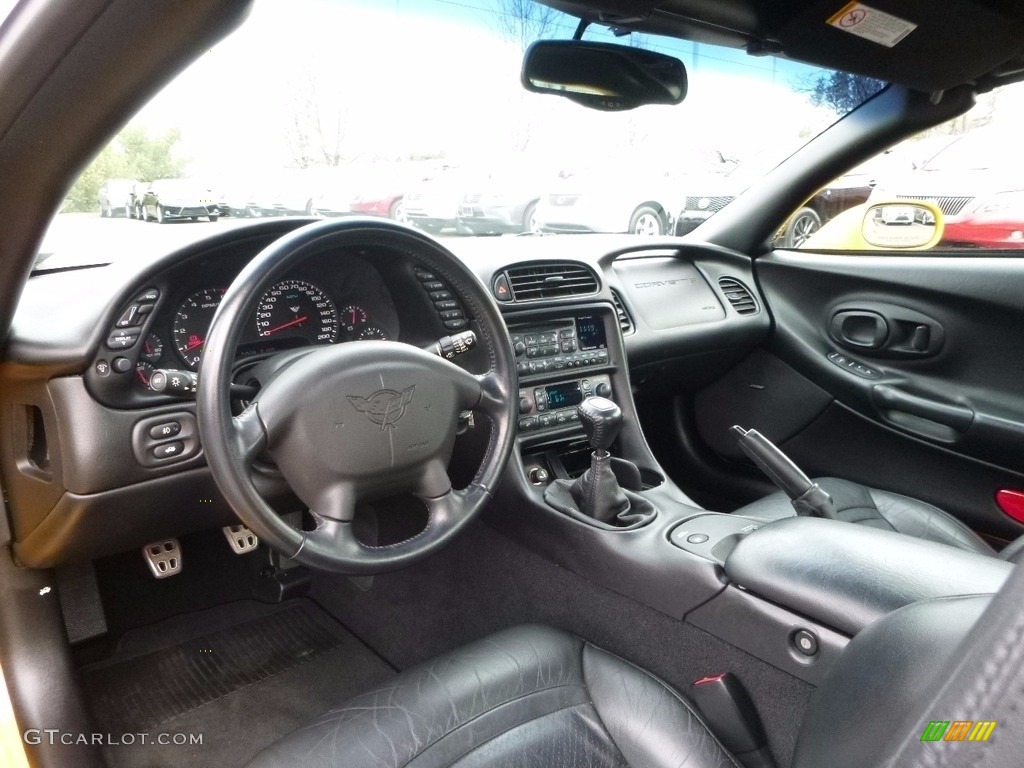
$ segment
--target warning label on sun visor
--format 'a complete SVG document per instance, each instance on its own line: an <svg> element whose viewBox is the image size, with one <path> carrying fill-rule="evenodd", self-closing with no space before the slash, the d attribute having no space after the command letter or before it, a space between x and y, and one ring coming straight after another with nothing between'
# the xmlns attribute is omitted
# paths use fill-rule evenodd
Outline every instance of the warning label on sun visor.
<svg viewBox="0 0 1024 768"><path fill-rule="evenodd" d="M837 13L828 19L828 24L841 30L890 48L896 45L917 28L916 24L858 2L850 2Z"/></svg>

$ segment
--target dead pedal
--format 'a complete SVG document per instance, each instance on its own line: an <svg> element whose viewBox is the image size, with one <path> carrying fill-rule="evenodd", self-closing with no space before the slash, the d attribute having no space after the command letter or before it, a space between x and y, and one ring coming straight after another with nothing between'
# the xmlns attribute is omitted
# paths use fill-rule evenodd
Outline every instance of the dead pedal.
<svg viewBox="0 0 1024 768"><path fill-rule="evenodd" d="M182 565L181 547L179 541L175 538L170 538L148 544L142 548L142 553L154 577L160 579L175 575L181 571Z"/></svg>
<svg viewBox="0 0 1024 768"><path fill-rule="evenodd" d="M253 532L244 525L238 524L239 525L224 526L222 530L233 552L240 555L254 551L259 546L259 539Z"/></svg>

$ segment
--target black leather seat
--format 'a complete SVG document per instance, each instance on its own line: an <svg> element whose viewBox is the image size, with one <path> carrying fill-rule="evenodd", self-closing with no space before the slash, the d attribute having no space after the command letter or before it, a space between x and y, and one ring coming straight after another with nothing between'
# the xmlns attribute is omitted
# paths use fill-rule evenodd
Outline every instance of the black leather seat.
<svg viewBox="0 0 1024 768"><path fill-rule="evenodd" d="M977 553L994 556L997 552L969 528L954 517L932 505L910 497L870 488L850 481L830 477L813 480L832 497L836 512L836 519L880 529L893 531ZM789 499L784 493L778 492L736 510L735 514L765 521L770 521L795 516L796 512ZM1004 551L1003 558L1011 553Z"/></svg>
<svg viewBox="0 0 1024 768"><path fill-rule="evenodd" d="M588 768L611 766L740 768L738 764L683 698L658 679L630 663L562 631L536 626L526 626L504 631L402 673L385 686L355 698L267 748L250 763L248 768L419 768L499 766L522 768ZM990 602L990 595L924 600L892 612L855 637L812 697L797 742L792 768L860 768L885 764L907 743L920 749L922 722L927 723L936 685L944 690L961 644ZM1003 708L991 706L978 716L1003 717ZM1008 670L1017 669L1015 660L1007 660Z"/></svg>
<svg viewBox="0 0 1024 768"><path fill-rule="evenodd" d="M251 768L315 767L320 768L438 767L511 766L518 768L566 768L640 766L736 767L735 762L682 697L650 674L624 660L564 632L540 626L525 626L504 631L402 673L387 685L353 699L265 750L250 764Z"/></svg>

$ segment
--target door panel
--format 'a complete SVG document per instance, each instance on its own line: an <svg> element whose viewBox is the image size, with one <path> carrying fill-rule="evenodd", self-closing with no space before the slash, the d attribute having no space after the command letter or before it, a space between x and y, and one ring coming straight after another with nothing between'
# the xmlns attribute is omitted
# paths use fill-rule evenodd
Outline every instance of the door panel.
<svg viewBox="0 0 1024 768"><path fill-rule="evenodd" d="M916 256L833 256L779 251L755 261L756 275L776 326L768 350L836 401L784 446L814 474L830 474L917 496L963 517L981 531L1009 537L1024 528L1002 516L993 498L999 488L1024 488L1024 259ZM767 423L779 417L766 411L761 416Z"/></svg>

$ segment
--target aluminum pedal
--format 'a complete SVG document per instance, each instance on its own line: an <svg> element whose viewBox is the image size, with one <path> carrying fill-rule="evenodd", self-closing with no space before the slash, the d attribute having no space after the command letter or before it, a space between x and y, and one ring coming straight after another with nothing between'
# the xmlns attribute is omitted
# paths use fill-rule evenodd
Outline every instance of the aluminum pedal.
<svg viewBox="0 0 1024 768"><path fill-rule="evenodd" d="M236 525L226 526L222 529L226 538L234 553L239 555L246 554L256 549L259 544L259 538L244 525L238 524Z"/></svg>
<svg viewBox="0 0 1024 768"><path fill-rule="evenodd" d="M158 579L162 579L175 575L182 570L182 558L180 542L175 538L169 538L151 543L142 548L142 553L154 577Z"/></svg>

